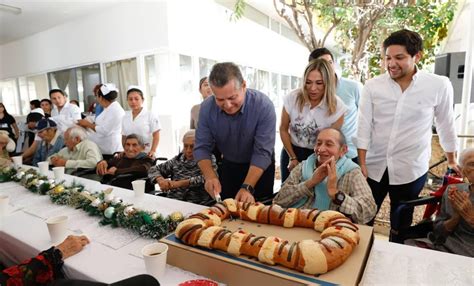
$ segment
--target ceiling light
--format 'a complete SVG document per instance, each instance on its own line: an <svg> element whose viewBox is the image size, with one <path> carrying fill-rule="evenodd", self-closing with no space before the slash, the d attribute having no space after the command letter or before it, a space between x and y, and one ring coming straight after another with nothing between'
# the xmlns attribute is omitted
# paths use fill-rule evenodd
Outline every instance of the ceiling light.
<svg viewBox="0 0 474 286"><path fill-rule="evenodd" d="M22 9L21 8L8 5L4 4L0 4L0 11L8 12L10 13L17 14L17 15L22 13Z"/></svg>

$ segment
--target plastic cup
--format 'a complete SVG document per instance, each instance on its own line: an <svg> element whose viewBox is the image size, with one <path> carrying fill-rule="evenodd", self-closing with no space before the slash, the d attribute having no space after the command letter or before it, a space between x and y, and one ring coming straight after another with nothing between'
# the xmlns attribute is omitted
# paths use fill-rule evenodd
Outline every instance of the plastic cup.
<svg viewBox="0 0 474 286"><path fill-rule="evenodd" d="M21 167L23 163L22 162L22 156L15 156L11 158L14 164L15 169L16 168L20 168Z"/></svg>
<svg viewBox="0 0 474 286"><path fill-rule="evenodd" d="M59 182L63 180L65 172L65 167L61 166L59 167L54 167L52 168L56 182Z"/></svg>
<svg viewBox="0 0 474 286"><path fill-rule="evenodd" d="M135 193L135 197L141 197L144 195L145 191L145 185L146 181L144 180L134 180L136 181L132 181L132 186Z"/></svg>
<svg viewBox="0 0 474 286"><path fill-rule="evenodd" d="M38 162L38 166L40 174L43 174L41 175L47 176L48 174L49 162L47 161L41 161L43 162Z"/></svg>
<svg viewBox="0 0 474 286"><path fill-rule="evenodd" d="M67 227L68 229L68 217L66 216L58 216L54 217L51 217L46 220L46 222L51 239L51 242L54 243L62 242L67 236L68 234Z"/></svg>
<svg viewBox="0 0 474 286"><path fill-rule="evenodd" d="M147 245L143 247L142 252L143 258L144 256L145 265L147 273L153 276L158 280L163 277L166 267L167 253L168 249L168 245L161 243L153 243Z"/></svg>
<svg viewBox="0 0 474 286"><path fill-rule="evenodd" d="M9 202L9 196L7 195L0 195L0 217L3 217L7 215L8 214Z"/></svg>

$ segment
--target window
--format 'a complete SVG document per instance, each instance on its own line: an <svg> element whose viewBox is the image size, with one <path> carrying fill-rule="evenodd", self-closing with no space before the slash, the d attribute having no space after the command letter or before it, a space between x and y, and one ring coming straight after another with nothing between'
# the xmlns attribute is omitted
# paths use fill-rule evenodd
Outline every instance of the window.
<svg viewBox="0 0 474 286"><path fill-rule="evenodd" d="M291 89L293 90L298 88L301 87L300 82L300 78L293 76L291 76Z"/></svg>
<svg viewBox="0 0 474 286"><path fill-rule="evenodd" d="M5 108L8 112L9 113L13 115L20 115L20 104L18 99L19 97L17 82L15 79L11 79L13 80L8 80L0 81L0 101L4 104ZM28 107L29 109L29 105L28 103Z"/></svg>
<svg viewBox="0 0 474 286"><path fill-rule="evenodd" d="M249 67L243 67L243 69L245 72L243 74L244 79L246 80L247 88L257 89L257 72L255 68Z"/></svg>
<svg viewBox="0 0 474 286"><path fill-rule="evenodd" d="M276 109L277 108L280 106L280 97L281 99L283 95L281 96L279 96L280 88L280 81L279 74L275 73L271 73L271 86L269 94L269 96L273 103Z"/></svg>
<svg viewBox="0 0 474 286"><path fill-rule="evenodd" d="M288 94L291 90L290 77L291 76L281 75L281 93L284 95Z"/></svg>
<svg viewBox="0 0 474 286"><path fill-rule="evenodd" d="M200 79L207 76L208 77L212 69L212 67L217 63L215 62L217 61L204 58L199 58L199 77Z"/></svg>
<svg viewBox="0 0 474 286"><path fill-rule="evenodd" d="M34 76L28 77L22 77L18 78L19 88L20 94L21 114L24 115L28 114L30 111L30 107L29 103L31 100L38 99L40 100L44 98L49 98L47 79L46 73L41 75Z"/></svg>
<svg viewBox="0 0 474 286"><path fill-rule="evenodd" d="M58 88L64 91L69 98L69 100L76 100L79 102L81 110L85 111L95 100L93 89L95 85L101 83L100 74L100 69L99 64L94 64L90 65L63 70L48 73L49 86L52 89Z"/></svg>
<svg viewBox="0 0 474 286"><path fill-rule="evenodd" d="M137 60L136 58L131 58L105 63L106 77L107 83L114 83L119 90L119 95L117 100L121 105L124 109L129 109L128 104L126 98L126 93L128 86L133 85L138 85Z"/></svg>
<svg viewBox="0 0 474 286"><path fill-rule="evenodd" d="M270 83L269 72L260 70L258 70L257 73L258 84L257 85L257 90L258 90L266 94L267 95L269 95L270 91Z"/></svg>

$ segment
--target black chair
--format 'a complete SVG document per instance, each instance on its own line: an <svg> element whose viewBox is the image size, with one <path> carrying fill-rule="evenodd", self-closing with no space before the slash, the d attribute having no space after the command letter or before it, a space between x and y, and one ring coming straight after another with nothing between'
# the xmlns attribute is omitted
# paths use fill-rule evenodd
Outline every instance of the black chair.
<svg viewBox="0 0 474 286"><path fill-rule="evenodd" d="M462 179L450 176L454 172L449 168L444 176L442 186L437 191L433 192L428 196L423 196L413 200L400 202L400 204L394 212L393 215L390 236L390 241L397 243L404 243L405 240L409 239L425 237L433 230L433 221L439 209L439 205L441 204L442 197L448 185L453 184L461 183ZM423 220L416 225L408 227L400 227L400 215L405 209L422 205L427 205Z"/></svg>

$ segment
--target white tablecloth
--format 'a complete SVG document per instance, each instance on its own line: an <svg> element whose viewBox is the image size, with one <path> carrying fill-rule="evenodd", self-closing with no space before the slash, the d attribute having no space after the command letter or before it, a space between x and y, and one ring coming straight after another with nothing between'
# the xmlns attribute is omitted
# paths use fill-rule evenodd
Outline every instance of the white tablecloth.
<svg viewBox="0 0 474 286"><path fill-rule="evenodd" d="M361 283L361 285L469 285L474 285L474 259L468 257L431 250L393 243L381 240L375 240L373 245L371 251Z"/></svg>
<svg viewBox="0 0 474 286"><path fill-rule="evenodd" d="M91 243L84 248L81 252L65 260L64 271L67 277L110 283L136 275L146 273L144 263L140 253L141 248L155 240L140 238L131 231L109 226L99 226L99 217L91 217L81 210L76 210L70 207L56 205L50 202L48 196L41 196L30 192L16 182L0 183L0 193L10 195L10 211L8 216L0 219L0 260L8 264L16 264L25 259L35 256L41 251L51 247L50 239L44 219L50 215L66 214L71 218L69 223L71 234L86 233L91 239ZM203 206L156 196L146 195L138 201L132 191L114 187L113 194L122 198L125 202L134 204L142 209L155 210L161 213L165 216L175 211L180 211L185 215L197 212L204 208ZM175 285L188 280L205 278L169 265L168 264L164 278L159 278L161 285ZM77 181L85 185L87 190L100 191L109 187L93 181L66 175L67 184Z"/></svg>

